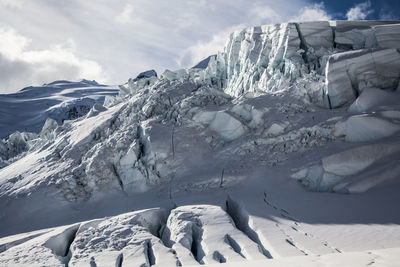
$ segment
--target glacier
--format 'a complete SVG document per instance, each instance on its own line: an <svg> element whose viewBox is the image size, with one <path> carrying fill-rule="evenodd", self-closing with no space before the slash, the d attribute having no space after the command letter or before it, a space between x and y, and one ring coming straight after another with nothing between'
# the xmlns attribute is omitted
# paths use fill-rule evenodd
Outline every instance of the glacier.
<svg viewBox="0 0 400 267"><path fill-rule="evenodd" d="M41 119L40 130L15 132L0 141L0 225L0 264L14 266L49 265L72 266L101 265L171 266L261 261L265 263L305 256L314 257L400 247L399 218L392 204L399 200L400 116L399 94L400 82L400 23L396 21L320 21L316 22L292 22L246 28L232 33L224 49L189 69L165 70L160 76L153 70L143 72L119 86L117 95L114 87L106 87L104 91L97 90L97 83L71 89L71 84L59 82L42 87L64 87L76 94L84 92L89 99L76 98L59 103L46 110L47 119ZM66 111L74 113L68 119L61 116ZM86 110L71 109L82 104ZM26 90L32 93L39 92L31 88Z"/></svg>

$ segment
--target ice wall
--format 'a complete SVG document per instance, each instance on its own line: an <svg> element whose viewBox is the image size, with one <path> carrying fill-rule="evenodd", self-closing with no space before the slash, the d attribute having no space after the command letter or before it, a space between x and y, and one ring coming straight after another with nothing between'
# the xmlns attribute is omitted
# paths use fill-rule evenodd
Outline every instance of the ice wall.
<svg viewBox="0 0 400 267"><path fill-rule="evenodd" d="M204 72L204 77L211 77L215 80L211 85L217 85L230 95L237 96L247 92L270 92L292 88L294 92L300 95L308 95L310 101L331 108L338 107L351 101L365 88L395 89L398 85L400 64L398 47L400 43L400 25L393 21L389 22L375 21L320 21L315 22L287 23L254 27L232 33L223 53L218 54L214 60L210 61L208 68Z"/></svg>

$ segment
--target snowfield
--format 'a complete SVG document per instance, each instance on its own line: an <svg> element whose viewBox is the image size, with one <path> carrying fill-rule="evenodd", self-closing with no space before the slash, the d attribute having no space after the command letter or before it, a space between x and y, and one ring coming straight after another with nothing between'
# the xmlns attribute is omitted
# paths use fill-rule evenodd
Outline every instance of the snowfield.
<svg viewBox="0 0 400 267"><path fill-rule="evenodd" d="M18 130L0 141L0 266L195 266L199 265L228 266L397 266L400 259L400 215L397 204L400 200L400 51L400 22L364 21L320 21L259 26L232 33L223 52L211 56L191 69L167 70L159 76L154 70L143 72L120 87L116 96L114 89L83 81L79 83L57 82L38 88L28 88L16 94L0 96L0 100L14 107L19 96L41 103L29 116L19 113L3 116L2 134ZM47 109L40 106L54 97L58 102ZM81 104L88 108L76 110ZM58 99L68 96L74 99Z"/></svg>

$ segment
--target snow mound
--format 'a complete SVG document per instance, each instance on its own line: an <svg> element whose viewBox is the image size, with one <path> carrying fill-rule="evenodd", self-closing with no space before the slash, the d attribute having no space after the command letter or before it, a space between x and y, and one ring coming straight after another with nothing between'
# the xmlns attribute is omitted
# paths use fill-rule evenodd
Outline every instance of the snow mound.
<svg viewBox="0 0 400 267"><path fill-rule="evenodd" d="M400 125L391 122L383 118L377 116L369 115L359 115L350 117L344 122L340 122L335 125L334 134L337 136L344 136L346 141L352 142L356 142L371 141L379 139L386 137L391 136L400 130Z"/></svg>
<svg viewBox="0 0 400 267"><path fill-rule="evenodd" d="M389 106L393 106L398 105L400 99L400 95L398 91L390 92L383 90L375 88L365 88L360 95L351 105L348 110L349 112L356 113L360 113L370 111L374 109L379 109L379 106L383 106L383 108Z"/></svg>
<svg viewBox="0 0 400 267"><path fill-rule="evenodd" d="M385 175L379 178L375 176L369 177L368 176L358 177L358 183L363 185L357 185L357 190L353 190L349 188L345 190L345 186L352 177L356 176L382 160L387 159L394 167L398 164L397 160L400 152L400 144L398 143L390 143L367 145L358 147L323 158L320 163L301 170L293 174L292 178L298 180L309 189L317 191L324 191L353 192L364 192L380 183L397 176L398 167L390 172L391 175Z"/></svg>

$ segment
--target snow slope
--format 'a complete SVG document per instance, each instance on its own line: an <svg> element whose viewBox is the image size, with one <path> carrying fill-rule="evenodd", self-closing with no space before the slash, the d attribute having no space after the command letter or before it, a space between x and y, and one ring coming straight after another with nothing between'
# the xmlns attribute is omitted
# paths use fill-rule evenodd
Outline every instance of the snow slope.
<svg viewBox="0 0 400 267"><path fill-rule="evenodd" d="M16 131L23 132L39 132L47 118L51 118L55 120L60 124L65 120L74 119L86 114L95 103L103 104L105 96L111 96L117 94L118 90L117 87L101 85L93 81L83 80L79 82L57 81L38 87L28 87L23 89L16 93L4 95L0 95L0 138L3 138Z"/></svg>
<svg viewBox="0 0 400 267"><path fill-rule="evenodd" d="M337 22L286 23L249 28L232 34L224 51L209 58L207 67L167 71L158 77L150 72L121 86L117 96L105 98L104 105L94 105L86 115L59 125L49 119L38 136L28 137L29 149L0 171L0 264L8 266L88 266L187 266L203 264L276 265L333 266L338 265L359 266L397 264L400 244L400 216L396 203L400 203L400 107L397 100L399 80L396 63L386 52L397 55L398 22ZM18 149L23 137L18 135L3 145L3 154L9 147ZM393 65L393 72L380 74L376 61L384 65L385 61ZM349 59L355 64L354 71L341 67ZM373 64L365 55L378 57ZM346 80L350 86L336 86Z"/></svg>

